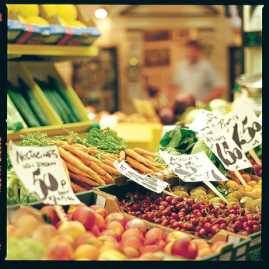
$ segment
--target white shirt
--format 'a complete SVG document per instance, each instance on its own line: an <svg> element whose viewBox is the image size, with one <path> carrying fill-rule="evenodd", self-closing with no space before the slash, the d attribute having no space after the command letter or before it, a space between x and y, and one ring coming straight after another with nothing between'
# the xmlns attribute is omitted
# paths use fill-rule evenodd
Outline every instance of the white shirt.
<svg viewBox="0 0 269 269"><path fill-rule="evenodd" d="M179 86L182 93L191 94L198 100L200 101L210 93L215 87L223 85L223 83L217 75L216 71L208 61L203 59L193 64L192 64L185 60L177 64L175 70L173 78L173 82Z"/></svg>

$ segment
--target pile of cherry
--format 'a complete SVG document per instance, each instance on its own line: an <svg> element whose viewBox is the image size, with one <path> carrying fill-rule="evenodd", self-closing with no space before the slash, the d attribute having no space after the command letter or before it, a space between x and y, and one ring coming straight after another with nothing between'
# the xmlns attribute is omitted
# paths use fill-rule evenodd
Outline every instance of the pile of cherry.
<svg viewBox="0 0 269 269"><path fill-rule="evenodd" d="M125 212L140 218L177 230L189 232L203 238L210 238L220 230L223 229L243 235L247 235L259 231L261 228L261 213L249 213L238 205L229 206L222 204L216 207L209 203L203 202L197 202L189 198L177 198L167 195L157 195L153 193L127 193L125 197L120 202L120 206Z"/></svg>

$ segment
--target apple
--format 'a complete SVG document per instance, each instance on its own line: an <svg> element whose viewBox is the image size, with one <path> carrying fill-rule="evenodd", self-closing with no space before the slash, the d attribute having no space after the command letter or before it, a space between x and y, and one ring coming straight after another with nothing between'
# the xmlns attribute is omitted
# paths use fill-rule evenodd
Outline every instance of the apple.
<svg viewBox="0 0 269 269"><path fill-rule="evenodd" d="M100 240L96 238L94 234L90 232L87 232L77 237L74 242L74 248L76 248L81 245L87 244L91 244L95 245L100 246L101 244Z"/></svg>
<svg viewBox="0 0 269 269"><path fill-rule="evenodd" d="M44 206L43 208L42 206L41 212L43 216L45 219L46 220L53 225L56 226L57 224L60 220L53 206Z"/></svg>
<svg viewBox="0 0 269 269"><path fill-rule="evenodd" d="M121 260L125 260L128 258L125 255L118 251L114 249L107 249L103 251L101 251L101 255L100 253L98 260L108 261Z"/></svg>
<svg viewBox="0 0 269 269"><path fill-rule="evenodd" d="M68 222L63 222L60 226L58 230L59 233L62 234L66 234L70 235L73 239L74 240L86 232L85 228L84 228L83 224L77 221L66 221Z"/></svg>
<svg viewBox="0 0 269 269"><path fill-rule="evenodd" d="M96 220L96 224L101 231L105 229L106 227L106 223L104 218L101 214L97 213L95 213Z"/></svg>
<svg viewBox="0 0 269 269"><path fill-rule="evenodd" d="M142 242L144 239L144 237L142 232L137 228L130 228L126 230L125 230L122 235L121 238L122 241L128 240L129 238L134 236L135 237L139 238Z"/></svg>
<svg viewBox="0 0 269 269"><path fill-rule="evenodd" d="M145 245L151 245L157 243L157 242L166 238L166 236L163 230L159 228L151 228L145 235Z"/></svg>
<svg viewBox="0 0 269 269"><path fill-rule="evenodd" d="M121 222L117 221L113 221L109 222L107 226L107 230L109 230L110 234L114 235L116 237L120 237L124 231L124 227L122 226Z"/></svg>
<svg viewBox="0 0 269 269"><path fill-rule="evenodd" d="M93 205L89 207L95 211L95 212L99 214L105 219L108 214L108 211L104 208L100 207L96 205Z"/></svg>
<svg viewBox="0 0 269 269"><path fill-rule="evenodd" d="M94 211L85 206L79 206L73 211L72 216L72 220L78 221L84 225L84 226L87 230L91 230L93 226L94 226L96 221L96 217Z"/></svg>
<svg viewBox="0 0 269 269"><path fill-rule="evenodd" d="M57 232L56 228L52 225L47 224L43 224L36 228L33 234L32 237L32 238L45 244L45 245L48 244L52 237L56 236Z"/></svg>
<svg viewBox="0 0 269 269"><path fill-rule="evenodd" d="M126 224L126 229L133 228L137 228L143 232L146 232L147 228L148 228L146 222L143 220L137 218L133 218L135 219L129 220Z"/></svg>
<svg viewBox="0 0 269 269"><path fill-rule="evenodd" d="M177 256L181 256L188 259L194 259L197 257L198 253L198 249L196 245L189 239L185 238L187 239L181 239L174 241L173 245L172 246L172 254Z"/></svg>
<svg viewBox="0 0 269 269"><path fill-rule="evenodd" d="M99 250L96 246L87 244L83 244L85 245L80 245L75 251L74 256L75 260L97 260L97 259L99 255Z"/></svg>
<svg viewBox="0 0 269 269"><path fill-rule="evenodd" d="M167 241L172 241L185 238L189 238L190 236L187 234L183 232L179 231L172 231L174 232L170 232L167 236Z"/></svg>
<svg viewBox="0 0 269 269"><path fill-rule="evenodd" d="M47 256L46 258L50 260L72 260L73 258L73 250L71 246L66 242L58 242L54 244L51 244L49 248L48 249Z"/></svg>

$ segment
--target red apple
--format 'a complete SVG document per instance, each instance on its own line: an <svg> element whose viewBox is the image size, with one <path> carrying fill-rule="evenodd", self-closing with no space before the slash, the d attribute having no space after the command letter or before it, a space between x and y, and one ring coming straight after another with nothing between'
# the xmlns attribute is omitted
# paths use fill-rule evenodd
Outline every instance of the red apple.
<svg viewBox="0 0 269 269"><path fill-rule="evenodd" d="M85 206L81 206L77 208L76 208L73 213L72 216L72 220L75 220L81 222L87 230L91 230L95 224L96 223L96 219L95 214L92 210Z"/></svg>
<svg viewBox="0 0 269 269"><path fill-rule="evenodd" d="M110 213L106 218L106 222L109 223L113 221L117 221L121 223L123 227L125 227L127 220L123 213L116 212L114 213Z"/></svg>
<svg viewBox="0 0 269 269"><path fill-rule="evenodd" d="M194 259L197 257L198 253L198 249L196 245L197 244L192 243L190 239L186 238L187 239L183 239L177 240L173 243L172 248L172 254L177 256L181 256L188 259Z"/></svg>
<svg viewBox="0 0 269 269"><path fill-rule="evenodd" d="M42 206L41 212L44 218L49 221L49 223L53 224L55 227L56 225L59 221L60 220L53 206L44 206L43 208Z"/></svg>
<svg viewBox="0 0 269 269"><path fill-rule="evenodd" d="M73 250L71 246L68 243L64 242L57 242L57 243L50 245L50 246L47 253L47 259L54 260L72 260L73 258Z"/></svg>
<svg viewBox="0 0 269 269"><path fill-rule="evenodd" d="M96 205L93 205L89 207L92 209L97 213L103 216L103 218L106 218L107 214L108 216L108 211L104 208L100 207Z"/></svg>
<svg viewBox="0 0 269 269"><path fill-rule="evenodd" d="M97 239L94 234L90 232L87 232L81 235L77 238L75 240L73 245L75 249L76 248L81 245L88 244L93 244L95 243Z"/></svg>

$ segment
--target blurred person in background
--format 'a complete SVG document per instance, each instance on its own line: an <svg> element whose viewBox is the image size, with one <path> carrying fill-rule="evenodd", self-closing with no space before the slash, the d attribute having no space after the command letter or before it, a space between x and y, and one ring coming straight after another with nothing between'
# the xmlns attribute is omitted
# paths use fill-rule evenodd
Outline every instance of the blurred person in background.
<svg viewBox="0 0 269 269"><path fill-rule="evenodd" d="M170 124L176 121L177 116L181 114L190 106L195 106L196 101L207 103L216 98L220 98L225 92L225 87L223 82L219 77L214 67L208 60L204 58L202 51L202 46L197 40L189 40L186 45L186 54L184 59L176 64L173 76L172 84L167 87L166 92L168 97L169 105L160 111L160 116L164 124ZM170 96L176 96L173 98Z"/></svg>
<svg viewBox="0 0 269 269"><path fill-rule="evenodd" d="M190 95L197 101L207 103L215 98L219 98L223 95L225 91L225 87L223 82L218 75L214 67L208 60L203 57L202 50L202 45L198 41L192 40L186 43L186 56L182 61L177 63L174 72L173 79L173 83L177 88L176 99L187 99Z"/></svg>

